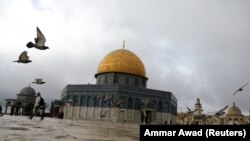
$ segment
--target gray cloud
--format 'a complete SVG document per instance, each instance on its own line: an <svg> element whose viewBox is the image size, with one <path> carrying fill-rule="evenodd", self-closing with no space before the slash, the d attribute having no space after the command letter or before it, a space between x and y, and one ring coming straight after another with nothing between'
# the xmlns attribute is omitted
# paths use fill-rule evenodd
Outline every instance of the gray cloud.
<svg viewBox="0 0 250 141"><path fill-rule="evenodd" d="M246 0L236 1L227 0L217 1L182 1L160 0L156 1L150 0L124 1L82 1L78 0L70 1L31 1L27 0L20 2L14 1L0 1L0 21L0 60L3 66L0 72L2 83L0 87L1 98L14 98L17 93L37 77L42 77L47 83L41 86L32 85L36 90L41 92L49 102L53 99L60 99L61 90L68 84L82 84L91 83L99 63L104 56L111 51L122 47L122 40L126 40L126 48L137 54L143 62L146 68L149 88L170 91L174 93L178 100L179 110L185 110L185 105L192 107L197 97L201 99L205 112L213 111L221 108L225 105L232 105L234 100L246 115L249 109L249 86L237 95L232 96L233 91L249 81L250 66L248 62L250 39L250 17L250 2ZM25 44L34 38L36 25L40 28L47 38L47 44L51 49L44 51L26 48ZM27 50L30 57L33 62L25 65L12 63L23 50Z"/></svg>

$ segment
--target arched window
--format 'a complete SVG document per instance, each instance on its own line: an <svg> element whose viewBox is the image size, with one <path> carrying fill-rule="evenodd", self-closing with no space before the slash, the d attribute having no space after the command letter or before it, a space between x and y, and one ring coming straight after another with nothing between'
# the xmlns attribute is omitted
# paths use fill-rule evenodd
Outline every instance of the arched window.
<svg viewBox="0 0 250 141"><path fill-rule="evenodd" d="M87 98L87 106L89 107L94 106L94 102L92 96L89 95Z"/></svg>
<svg viewBox="0 0 250 141"><path fill-rule="evenodd" d="M135 109L140 109L140 98L136 98L135 101Z"/></svg>
<svg viewBox="0 0 250 141"><path fill-rule="evenodd" d="M129 97L127 105L128 108L133 108L133 101L132 97Z"/></svg>
<svg viewBox="0 0 250 141"><path fill-rule="evenodd" d="M169 108L169 103L166 101L164 104L164 108L162 109L166 112L169 112L170 111Z"/></svg>
<svg viewBox="0 0 250 141"><path fill-rule="evenodd" d="M100 106L100 100L99 96L95 96L94 99L94 107L99 106Z"/></svg>
<svg viewBox="0 0 250 141"><path fill-rule="evenodd" d="M138 86L138 78L135 78L135 86Z"/></svg>
<svg viewBox="0 0 250 141"><path fill-rule="evenodd" d="M77 96L74 96L73 105L74 106L78 106L79 100L79 96L75 95Z"/></svg>
<svg viewBox="0 0 250 141"><path fill-rule="evenodd" d="M121 101L121 107L125 107L126 100L124 96L122 96L120 97Z"/></svg>
<svg viewBox="0 0 250 141"><path fill-rule="evenodd" d="M82 95L81 97L80 106L86 106L86 100L85 95Z"/></svg>
<svg viewBox="0 0 250 141"><path fill-rule="evenodd" d="M157 105L157 104L156 100L152 100L153 106L156 107Z"/></svg>
<svg viewBox="0 0 250 141"><path fill-rule="evenodd" d="M158 111L161 112L162 112L163 108L163 105L161 100L158 104Z"/></svg>
<svg viewBox="0 0 250 141"><path fill-rule="evenodd" d="M105 82L103 83L107 83L108 81L108 77L109 76L105 75Z"/></svg>
<svg viewBox="0 0 250 141"><path fill-rule="evenodd" d="M108 96L107 95L103 95L101 98L102 100L102 104L101 102L102 107L104 107L108 106Z"/></svg>

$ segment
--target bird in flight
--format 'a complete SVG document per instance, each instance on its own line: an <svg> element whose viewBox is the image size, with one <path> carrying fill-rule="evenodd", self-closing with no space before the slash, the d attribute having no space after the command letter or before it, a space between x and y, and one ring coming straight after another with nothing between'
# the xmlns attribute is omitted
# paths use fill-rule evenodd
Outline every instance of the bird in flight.
<svg viewBox="0 0 250 141"><path fill-rule="evenodd" d="M190 114L195 112L196 110L197 112L197 109L191 110L187 105L187 111L188 109L187 113L191 113Z"/></svg>
<svg viewBox="0 0 250 141"><path fill-rule="evenodd" d="M224 115L226 113L224 112L228 107L228 105L227 105L221 109L217 111L211 112L207 112L210 113L215 113L212 115L217 116L219 116L217 117ZM211 116L211 115L210 114L210 116Z"/></svg>
<svg viewBox="0 0 250 141"><path fill-rule="evenodd" d="M241 87L233 93L234 96L237 92L242 91L243 91L243 88L249 84L247 83Z"/></svg>
<svg viewBox="0 0 250 141"><path fill-rule="evenodd" d="M35 42L35 45L33 42L29 42L25 45L29 48L30 48L34 47L38 49L43 50L49 49L49 47L47 46L45 46L46 38L45 37L39 28L37 26L37 38L34 38Z"/></svg>
<svg viewBox="0 0 250 141"><path fill-rule="evenodd" d="M45 82L40 78L38 79L34 79L37 81L33 82L31 83L42 84L47 83Z"/></svg>
<svg viewBox="0 0 250 141"><path fill-rule="evenodd" d="M29 63L33 61L29 60L29 56L27 55L27 51L24 51L20 54L19 58L20 59L12 62L23 63Z"/></svg>
<svg viewBox="0 0 250 141"><path fill-rule="evenodd" d="M228 105L226 106L215 113L216 116L221 116L225 114L225 112L224 112L228 107Z"/></svg>

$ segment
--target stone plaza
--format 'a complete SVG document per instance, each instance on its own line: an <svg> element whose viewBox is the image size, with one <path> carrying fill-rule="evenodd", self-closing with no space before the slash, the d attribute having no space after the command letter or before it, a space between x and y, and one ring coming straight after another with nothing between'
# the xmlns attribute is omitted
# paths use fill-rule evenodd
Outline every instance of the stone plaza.
<svg viewBox="0 0 250 141"><path fill-rule="evenodd" d="M107 122L102 122L96 123L89 121L75 121L62 119L52 118L46 118L40 122L40 117L35 117L31 120L26 117L28 116L15 116L5 115L0 118L0 140L3 141L60 141L106 141L134 141L139 140L139 125L131 124L111 124Z"/></svg>

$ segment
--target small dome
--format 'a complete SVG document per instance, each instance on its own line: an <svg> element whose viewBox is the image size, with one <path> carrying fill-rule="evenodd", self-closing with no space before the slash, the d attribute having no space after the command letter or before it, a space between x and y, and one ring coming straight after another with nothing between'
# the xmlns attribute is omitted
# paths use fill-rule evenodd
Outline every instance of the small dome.
<svg viewBox="0 0 250 141"><path fill-rule="evenodd" d="M229 108L227 112L227 116L242 116L241 110L236 106L235 107L235 103L233 103L233 106Z"/></svg>
<svg viewBox="0 0 250 141"><path fill-rule="evenodd" d="M35 90L31 87L24 87L20 92L19 94L24 95L36 96L36 94Z"/></svg>
<svg viewBox="0 0 250 141"><path fill-rule="evenodd" d="M97 73L96 75L103 73L115 72L126 73L135 75L143 77L146 77L146 72L143 64L139 57L137 55L130 51L125 49L118 49L113 51L104 57L100 63L97 69Z"/></svg>

